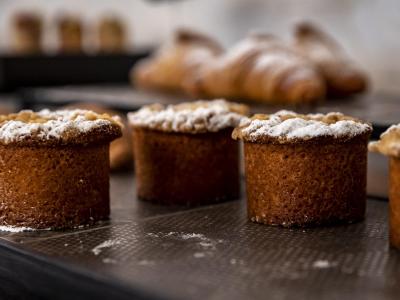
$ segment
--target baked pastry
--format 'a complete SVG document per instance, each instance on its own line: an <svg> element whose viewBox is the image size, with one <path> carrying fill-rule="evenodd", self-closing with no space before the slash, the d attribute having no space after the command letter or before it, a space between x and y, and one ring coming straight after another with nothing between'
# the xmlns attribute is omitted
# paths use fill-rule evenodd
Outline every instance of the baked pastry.
<svg viewBox="0 0 400 300"><path fill-rule="evenodd" d="M33 54L41 52L42 27L42 19L40 15L35 13L29 12L20 12L14 16L12 23L12 50L17 54Z"/></svg>
<svg viewBox="0 0 400 300"><path fill-rule="evenodd" d="M81 109L93 111L99 114L106 114L120 117L120 122L124 125L122 131L122 137L119 138L111 142L110 147L110 167L111 171L115 171L126 170L132 168L133 164L133 159L131 140L131 133L127 121L126 116L121 114L102 105L95 103L76 103L65 107L65 109Z"/></svg>
<svg viewBox="0 0 400 300"><path fill-rule="evenodd" d="M29 111L21 111L20 113L0 116L0 228L14 230L20 229L69 228L90 224L108 218L109 214L109 142L121 135L121 125L116 118L105 115L100 115L93 112L81 110L68 111L62 110L53 112L43 110L36 113Z"/></svg>
<svg viewBox="0 0 400 300"><path fill-rule="evenodd" d="M325 97L325 84L320 74L311 63L274 36L266 34L252 34L221 56L210 61L186 86L187 91L193 95L207 97L224 97L232 99L246 99L260 102L303 103L313 103Z"/></svg>
<svg viewBox="0 0 400 300"><path fill-rule="evenodd" d="M82 47L82 40L83 32L82 23L78 16L71 16L65 15L60 17L57 23L58 36L59 42L59 51L65 53L77 53L82 52L83 48Z"/></svg>
<svg viewBox="0 0 400 300"><path fill-rule="evenodd" d="M297 25L295 29L295 36L294 47L318 66L326 81L329 95L338 96L346 96L362 92L366 90L368 85L366 74L349 58L335 40L326 33L312 24L305 22Z"/></svg>
<svg viewBox="0 0 400 300"><path fill-rule="evenodd" d="M390 244L400 250L400 124L391 126L386 132L384 132L381 136L379 141L371 142L369 145L369 150L375 152L379 152L390 157L389 167L390 171L389 178L389 227Z"/></svg>
<svg viewBox="0 0 400 300"><path fill-rule="evenodd" d="M123 23L118 18L114 17L105 17L99 22L98 28L99 52L110 53L120 53L124 51L126 46L126 40L125 27Z"/></svg>
<svg viewBox="0 0 400 300"><path fill-rule="evenodd" d="M237 126L243 115L247 113L247 107L239 104L229 103L222 100L214 101L200 101L176 105L164 106L158 104L144 107L137 112L128 114L128 119L132 128L137 192L138 198L145 200L168 205L185 205L192 206L215 203L239 197L239 150L238 143L230 138L233 127Z"/></svg>
<svg viewBox="0 0 400 300"><path fill-rule="evenodd" d="M163 46L151 57L140 62L134 66L131 72L131 79L134 85L144 88L165 90L169 91L178 92L182 91L184 87L185 81L198 72L200 68L212 58L222 53L222 49L218 43L212 39L202 34L184 29L176 31L173 42Z"/></svg>
<svg viewBox="0 0 400 300"><path fill-rule="evenodd" d="M252 118L245 121L233 131L233 139L242 139L244 143L246 185L249 217L252 221L271 225L294 226L309 226L356 222L364 218L366 202L367 142L372 129L369 124L338 113L302 115L287 111L281 111L271 115L256 115Z"/></svg>

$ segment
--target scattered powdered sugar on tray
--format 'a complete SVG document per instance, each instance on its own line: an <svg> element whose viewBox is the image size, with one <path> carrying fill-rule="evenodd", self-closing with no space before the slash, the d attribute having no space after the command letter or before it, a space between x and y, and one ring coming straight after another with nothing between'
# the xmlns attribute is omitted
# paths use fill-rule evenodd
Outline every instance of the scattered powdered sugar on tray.
<svg viewBox="0 0 400 300"><path fill-rule="evenodd" d="M153 266L155 265L155 261L151 260L148 260L144 259L139 261L138 262L137 264L141 266Z"/></svg>
<svg viewBox="0 0 400 300"><path fill-rule="evenodd" d="M169 237L180 240L186 241L195 242L196 248L202 250L201 252L199 251L194 252L193 255L196 258L202 258L206 256L210 256L217 248L218 244L224 243L224 239L214 239L207 237L203 234L199 233L172 232L164 233L150 233L145 234L148 236L154 238L162 238Z"/></svg>
<svg viewBox="0 0 400 300"><path fill-rule="evenodd" d="M203 252L195 252L193 255L194 258L202 258L206 256L207 255Z"/></svg>
<svg viewBox="0 0 400 300"><path fill-rule="evenodd" d="M216 132L223 129L237 126L245 115L237 112L238 109L233 109L240 107L243 111L248 110L242 105L230 103L224 100L216 100L212 101L198 101L184 104L164 106L160 105L145 106L135 113L128 113L129 123L134 126L160 130L170 132L187 132L191 133L204 132Z"/></svg>
<svg viewBox="0 0 400 300"><path fill-rule="evenodd" d="M336 266L337 264L335 262L331 262L327 260L316 260L318 261L314 261L312 267L318 269L324 269Z"/></svg>
<svg viewBox="0 0 400 300"><path fill-rule="evenodd" d="M105 258L101 260L103 261L102 262L105 264L117 264L117 260L110 258Z"/></svg>
<svg viewBox="0 0 400 300"><path fill-rule="evenodd" d="M117 239L113 240L107 240L96 246L91 250L96 256L100 254L104 248L109 248L115 245L117 245L121 243L121 241Z"/></svg>
<svg viewBox="0 0 400 300"><path fill-rule="evenodd" d="M283 138L287 140L306 139L310 139L314 137L327 136L338 138L343 137L352 137L369 131L373 128L369 124L349 119L339 120L345 116L340 113L330 113L326 115L318 114L313 114L305 115L306 118L300 117L296 117L296 113L287 111L280 111L275 114L270 115L268 119L249 119L243 120L238 129L240 133L234 133L234 137L239 137L246 140L255 141L263 137L272 137ZM327 123L322 120L324 117L329 118L337 118L337 122Z"/></svg>
<svg viewBox="0 0 400 300"><path fill-rule="evenodd" d="M180 237L185 240L190 239L196 238L199 239L204 240L205 238L206 237L202 234L192 233L182 233L181 232Z"/></svg>
<svg viewBox="0 0 400 300"><path fill-rule="evenodd" d="M94 129L115 124L120 125L118 117L106 117L87 110L66 110L50 111L46 109L38 112L34 112L29 110L24 110L17 114L11 114L14 118L7 119L8 116L0 120L0 140L6 143L17 142L30 137L33 135L37 138L43 140L56 139L60 139L68 133L85 133Z"/></svg>
<svg viewBox="0 0 400 300"><path fill-rule="evenodd" d="M0 227L0 231L4 231L16 233L19 232L36 231L39 229L36 229L28 227L9 226L7 226L3 225L1 226ZM41 229L44 230L51 230L49 229Z"/></svg>

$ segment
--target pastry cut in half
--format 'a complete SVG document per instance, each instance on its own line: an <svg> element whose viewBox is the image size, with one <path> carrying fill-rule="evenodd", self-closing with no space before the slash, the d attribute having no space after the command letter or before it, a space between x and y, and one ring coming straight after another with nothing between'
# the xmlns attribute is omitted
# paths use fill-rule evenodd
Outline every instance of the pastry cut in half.
<svg viewBox="0 0 400 300"><path fill-rule="evenodd" d="M396 125L393 125L385 132L380 136L380 140L369 143L369 150L373 152L378 152L389 157L389 234L390 244L400 250L400 124Z"/></svg>
<svg viewBox="0 0 400 300"><path fill-rule="evenodd" d="M105 114L100 115L90 111L80 110L63 110L55 111L43 110L39 112L24 111L14 114L0 116L0 228L10 229L15 231L21 229L53 229L72 228L82 225L88 225L100 220L107 219L109 215L109 146L110 142L121 135L121 125L118 119Z"/></svg>
<svg viewBox="0 0 400 300"><path fill-rule="evenodd" d="M185 205L192 206L215 203L239 197L239 146L237 142L231 139L232 130L248 112L247 106L227 102L223 100L199 101L166 106L156 104L144 107L136 112L127 114L132 129L137 191L138 198L145 200L168 205Z"/></svg>
<svg viewBox="0 0 400 300"><path fill-rule="evenodd" d="M364 218L366 199L367 145L372 128L368 123L338 113L301 115L288 111L280 111L271 115L256 115L250 119L243 120L241 125L234 130L232 138L244 140L244 149L248 214L252 221L271 225L294 226L309 226L356 222Z"/></svg>

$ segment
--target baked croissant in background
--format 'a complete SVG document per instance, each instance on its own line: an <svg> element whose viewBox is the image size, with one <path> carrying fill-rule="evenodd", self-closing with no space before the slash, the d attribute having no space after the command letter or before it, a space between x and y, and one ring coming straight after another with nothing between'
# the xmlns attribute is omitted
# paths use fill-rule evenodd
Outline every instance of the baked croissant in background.
<svg viewBox="0 0 400 300"><path fill-rule="evenodd" d="M276 37L266 34L252 34L222 55L213 59L185 84L186 91L193 96L212 98L223 97L232 99L245 99L263 102L276 102L296 104L301 103L313 103L325 97L325 84L323 78L313 64Z"/></svg>
<svg viewBox="0 0 400 300"><path fill-rule="evenodd" d="M307 22L299 23L295 28L294 39L294 47L318 66L326 81L327 86L327 90L330 95L341 96L347 96L353 94L362 92L366 90L368 84L366 74L357 67L347 56L334 39L314 25Z"/></svg>
<svg viewBox="0 0 400 300"><path fill-rule="evenodd" d="M202 34L184 29L181 29L176 32L172 43L163 46L153 55L149 58L142 61L135 65L131 71L131 80L134 85L145 88L175 91L181 92L183 83L187 79L206 63L211 59L223 52L222 47L214 40Z"/></svg>

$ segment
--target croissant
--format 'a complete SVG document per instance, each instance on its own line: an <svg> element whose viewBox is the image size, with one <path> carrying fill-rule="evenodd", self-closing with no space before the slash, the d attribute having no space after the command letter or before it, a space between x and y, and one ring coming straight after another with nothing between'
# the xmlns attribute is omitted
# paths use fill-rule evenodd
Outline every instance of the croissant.
<svg viewBox="0 0 400 300"><path fill-rule="evenodd" d="M323 98L325 94L325 84L322 77L313 65L306 59L277 38L267 34L252 34L221 56L213 58L207 65L202 68L198 74L185 84L186 91L192 95L212 98L221 97L233 99L247 99L262 102L301 103L311 103Z"/></svg>
<svg viewBox="0 0 400 300"><path fill-rule="evenodd" d="M222 53L223 49L216 41L202 34L184 29L181 29L176 32L172 43L163 46L151 57L142 61L135 65L131 71L131 80L134 85L145 88L176 91L182 91L184 81L194 74L206 62L210 59Z"/></svg>
<svg viewBox="0 0 400 300"><path fill-rule="evenodd" d="M366 91L368 83L366 74L362 71L350 60L336 41L327 34L310 23L304 22L297 25L295 29L295 39L294 44L295 48L317 65L325 78L327 86L328 93L332 95L345 96Z"/></svg>

